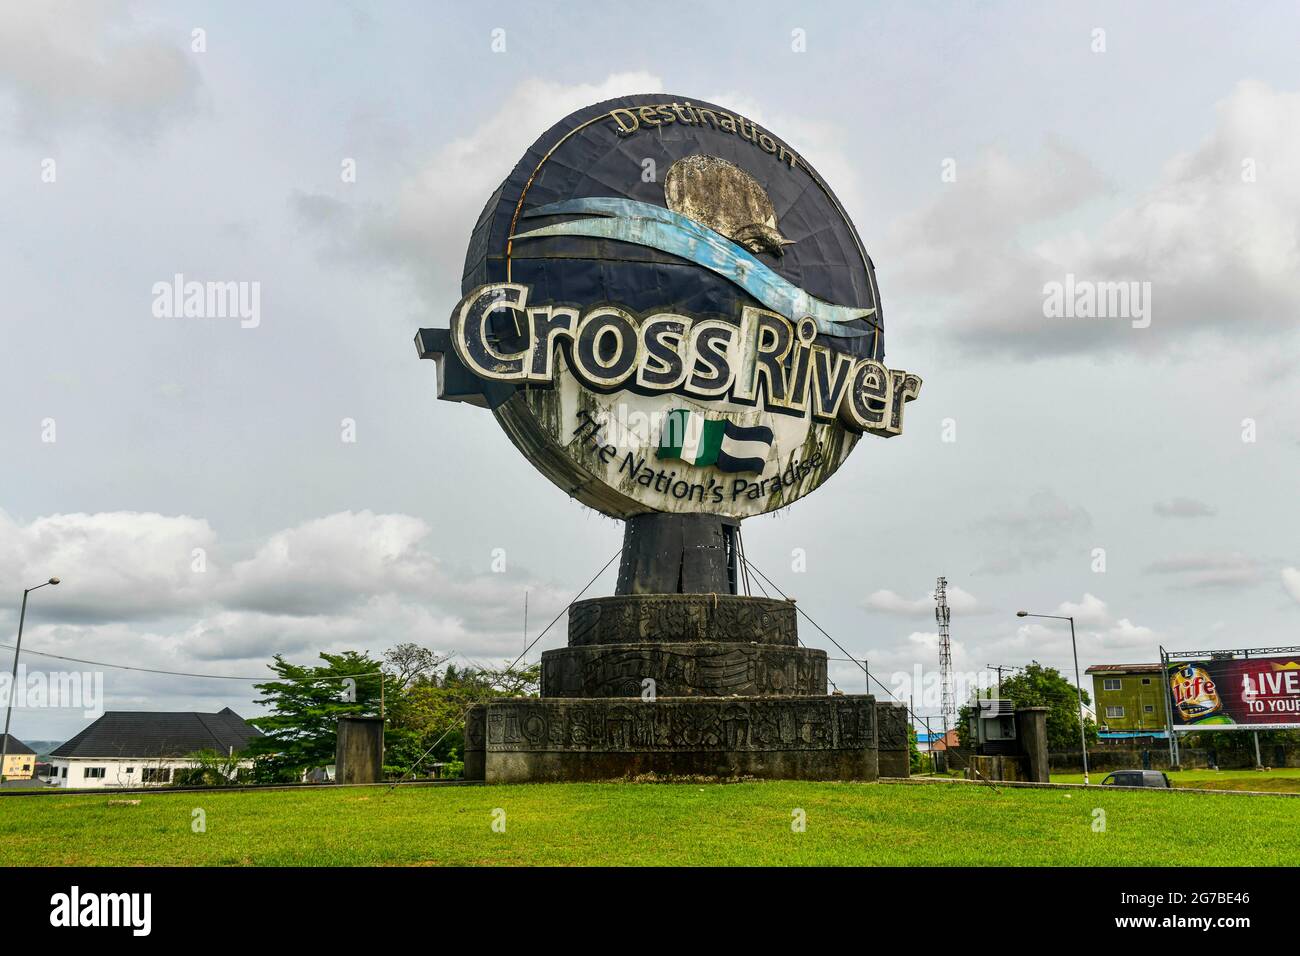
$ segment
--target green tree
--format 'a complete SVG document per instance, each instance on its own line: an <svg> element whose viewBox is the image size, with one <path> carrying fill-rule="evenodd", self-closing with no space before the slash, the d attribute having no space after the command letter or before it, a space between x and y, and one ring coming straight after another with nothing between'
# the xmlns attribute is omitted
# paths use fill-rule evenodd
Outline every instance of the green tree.
<svg viewBox="0 0 1300 956"><path fill-rule="evenodd" d="M303 772L335 762L338 719L343 716L379 716L381 701L380 663L361 652L347 651L338 654L320 653L324 666L305 667L291 664L277 654L270 668L278 678L255 686L262 695L255 703L270 707L271 714L248 721L265 735L250 741L249 754L255 761L254 777L260 781L289 781L299 779ZM396 696L400 690L396 678L386 675L382 677L384 696Z"/></svg>
<svg viewBox="0 0 1300 956"><path fill-rule="evenodd" d="M244 782L247 772L238 765L245 758L243 753L223 753L210 749L205 749L190 755L194 765L190 767L176 769L172 777L172 785L179 787L226 786Z"/></svg>
<svg viewBox="0 0 1300 956"><path fill-rule="evenodd" d="M409 642L399 644L384 653L385 671L393 676L402 690L413 685L432 682L436 684L438 679L438 668L449 660L452 655L438 653L419 645Z"/></svg>
<svg viewBox="0 0 1300 956"><path fill-rule="evenodd" d="M1253 766L1255 759L1254 733L1244 733L1237 729L1219 730L1208 729L1180 734L1178 740L1181 749L1201 749L1213 751L1219 765L1228 767ZM1283 747L1283 756L1300 748L1300 731L1282 730L1258 730L1260 758L1263 766L1272 766L1276 763L1277 747Z"/></svg>
<svg viewBox="0 0 1300 956"><path fill-rule="evenodd" d="M256 703L269 706L271 714L248 721L266 734L251 743L248 754L255 760L253 777L260 782L297 781L305 771L335 762L338 718L345 716L377 716L380 712L380 689L382 685L385 722L384 774L392 779L403 775L423 757L417 773L440 761L454 774L462 766L464 714L472 704L495 696L535 696L540 684L540 665L520 669L480 667L458 669L447 663L448 657L411 643L402 643L385 652L382 664L362 652L321 653L322 666L301 667L276 656L270 667L278 678L255 686L262 695Z"/></svg>
<svg viewBox="0 0 1300 956"><path fill-rule="evenodd" d="M918 737L915 727L909 723L908 729L909 739L909 763L910 773L915 774L921 772L923 765L923 759L919 750Z"/></svg>
<svg viewBox="0 0 1300 956"><path fill-rule="evenodd" d="M520 669L496 668L458 668L449 664L441 674L435 673L416 680L400 692L390 712L391 731L386 739L385 773L395 777L404 774L423 756L423 761L416 769L417 774L426 773L432 763L445 763L452 772L460 765L464 750L464 715L471 705L493 697L512 696L536 696L540 681L540 665Z"/></svg>
<svg viewBox="0 0 1300 956"><path fill-rule="evenodd" d="M1043 706L1048 708L1046 720L1049 751L1078 751L1080 743L1080 732L1077 691L1074 684L1070 683L1058 670L1033 662L1026 668L1002 681L1001 698L1013 701L1016 707ZM975 740L970 736L969 725L975 706L968 704L960 708L957 720L957 730L962 747L975 747ZM1090 746L1097 741L1097 730L1093 719L1087 718L1083 727ZM1090 697L1085 689L1081 697L1085 705L1090 703ZM995 694L995 689L989 688L984 696L991 699Z"/></svg>

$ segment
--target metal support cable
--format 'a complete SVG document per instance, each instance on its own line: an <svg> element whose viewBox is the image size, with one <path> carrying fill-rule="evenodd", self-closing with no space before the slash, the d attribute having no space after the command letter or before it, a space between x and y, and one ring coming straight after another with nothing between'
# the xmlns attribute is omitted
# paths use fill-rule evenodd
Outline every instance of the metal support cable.
<svg viewBox="0 0 1300 956"><path fill-rule="evenodd" d="M578 599L582 596L622 553L621 547L547 625L524 649L516 659L504 670L509 675L531 649L541 640ZM469 709L478 704L490 699L492 695L484 694L466 706L458 718L450 724L447 728L385 792L385 796L408 777L450 733L465 722Z"/></svg>
<svg viewBox="0 0 1300 956"><path fill-rule="evenodd" d="M801 607L795 602L796 610L801 614L820 632L856 664L862 668L869 679L873 681L891 698L904 706L912 720L920 720L909 704L902 701L895 695L868 670L865 661L859 662ZM773 581L751 562L746 562L759 578L766 581L786 600L791 600ZM966 766L973 771L980 780L996 791L1000 792L993 782L984 777L974 765L967 761ZM951 749L944 752L951 754Z"/></svg>
<svg viewBox="0 0 1300 956"><path fill-rule="evenodd" d="M310 677L279 677L266 675L255 677L173 671L106 662L95 661L35 650L28 648L23 653L99 667L170 676L178 676L202 679L219 679L252 682L299 681L320 681L343 680L382 674L382 670L363 672L346 675L334 675ZM14 645L0 644L0 648L13 649Z"/></svg>

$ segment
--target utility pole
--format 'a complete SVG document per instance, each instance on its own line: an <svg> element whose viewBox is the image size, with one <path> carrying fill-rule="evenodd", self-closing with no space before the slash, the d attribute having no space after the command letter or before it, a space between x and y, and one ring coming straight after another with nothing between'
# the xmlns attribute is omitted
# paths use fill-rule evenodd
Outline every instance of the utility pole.
<svg viewBox="0 0 1300 956"><path fill-rule="evenodd" d="M993 670L997 673L997 695L1001 699L1001 693L1002 675L1004 671L1011 672L1024 669L1024 666L1002 665L986 665L987 668Z"/></svg>
<svg viewBox="0 0 1300 956"><path fill-rule="evenodd" d="M1168 655L1162 644L1160 649L1162 694L1165 706L1166 730L1168 737L1170 768L1175 770L1179 765L1179 756L1173 722L1173 705L1170 694L1169 663Z"/></svg>
<svg viewBox="0 0 1300 956"><path fill-rule="evenodd" d="M930 717L926 716L924 719L929 747L930 760L931 764L931 773L935 774L937 766L935 752L935 743L930 724Z"/></svg>
<svg viewBox="0 0 1300 956"><path fill-rule="evenodd" d="M1090 783L1086 740L1084 706L1082 696L1082 687L1079 673L1074 616L1036 614L1021 610L1016 612L1017 617L1034 617L1069 621L1078 701L1078 709L1084 782L1085 786Z"/></svg>
<svg viewBox="0 0 1300 956"><path fill-rule="evenodd" d="M919 736L919 731L916 726L916 716L914 695L909 694L908 709L908 726ZM909 742L909 751L910 749L910 740Z"/></svg>
<svg viewBox="0 0 1300 956"><path fill-rule="evenodd" d="M60 579L52 576L47 582L24 590L20 614L20 619L7 704L5 724L3 735L0 739L0 785L3 785L5 779L4 774L8 753L9 734L13 703L16 692L17 674L19 663L27 599L30 592L48 585L56 585L60 583Z"/></svg>

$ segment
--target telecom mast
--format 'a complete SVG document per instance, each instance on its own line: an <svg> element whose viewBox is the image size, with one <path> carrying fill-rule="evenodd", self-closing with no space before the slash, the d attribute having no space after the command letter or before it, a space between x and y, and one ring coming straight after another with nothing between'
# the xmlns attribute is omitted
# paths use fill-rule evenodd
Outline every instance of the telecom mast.
<svg viewBox="0 0 1300 956"><path fill-rule="evenodd" d="M949 627L950 621L950 610L946 597L946 577L940 576L937 580L935 592L936 608L935 616L938 624L941 686L942 692L941 709L946 731L950 721L954 723L957 715L953 693L951 648Z"/></svg>

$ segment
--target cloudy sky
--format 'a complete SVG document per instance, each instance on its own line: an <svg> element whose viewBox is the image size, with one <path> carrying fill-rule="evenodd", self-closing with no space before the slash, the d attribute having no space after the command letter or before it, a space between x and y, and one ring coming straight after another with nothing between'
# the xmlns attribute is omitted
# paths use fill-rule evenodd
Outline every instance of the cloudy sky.
<svg viewBox="0 0 1300 956"><path fill-rule="evenodd" d="M1068 629L1014 618L1016 608L1077 615L1081 664L1154 660L1157 650L1297 644L1300 569L1300 352L1300 16L1292 4L1090 4L1088 9L988 3L832 5L794 14L786 4L662 3L631 17L607 4L43 3L0 7L0 288L0 643L13 644L22 590L56 574L65 583L32 594L24 642L28 650L198 674L259 675L274 652L306 664L322 649L381 649L409 639L481 663L512 658L523 648L523 593L528 590L531 639L620 547L621 526L572 502L525 463L484 411L435 400L436 376L411 345L416 328L443 324L457 298L465 244L478 210L534 138L572 109L619 94L659 91L726 104L774 130L816 165L845 203L878 267L890 362L925 378L901 438L866 441L826 488L782 514L745 523L749 557L887 684L938 670L931 595L938 574L951 581L955 669L1070 660ZM254 709L249 683L103 670L109 709ZM152 288L176 276L260 284L259 321L157 317ZM1044 286L1067 278L1149 288L1149 318L1044 317ZM85 724L80 709L17 709L16 736L60 740ZM864 691L862 671L837 661L831 675L846 692ZM24 653L28 668L77 668ZM532 652L563 644L563 621ZM804 640L842 656L806 625ZM612 594L612 570L589 593Z"/></svg>

